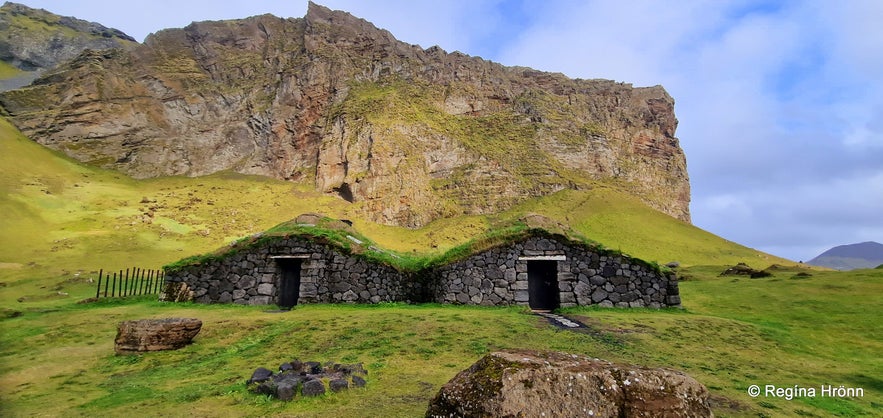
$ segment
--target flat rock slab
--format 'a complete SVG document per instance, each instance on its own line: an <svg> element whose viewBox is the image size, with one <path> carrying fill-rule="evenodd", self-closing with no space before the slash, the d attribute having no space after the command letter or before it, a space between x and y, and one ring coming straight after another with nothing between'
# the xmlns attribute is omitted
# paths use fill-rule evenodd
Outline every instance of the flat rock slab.
<svg viewBox="0 0 883 418"><path fill-rule="evenodd" d="M115 353L120 354L128 354L153 351L172 350L181 348L192 343L192 339L201 331L202 321L194 318L166 318L164 319L147 319L121 322L118 327L118 331L115 341Z"/></svg>
<svg viewBox="0 0 883 418"><path fill-rule="evenodd" d="M425 417L573 417L580 416L603 417L709 417L713 416L708 401L708 391L704 386L682 372L661 368L653 369L613 363L583 356L557 352L540 352L524 350L490 353L468 369L461 372L445 385L430 403Z"/></svg>
<svg viewBox="0 0 883 418"><path fill-rule="evenodd" d="M566 317L562 315L555 314L544 312L535 312L536 315L541 316L547 319L549 323L558 328L563 329L584 329L588 328L585 324L575 319Z"/></svg>

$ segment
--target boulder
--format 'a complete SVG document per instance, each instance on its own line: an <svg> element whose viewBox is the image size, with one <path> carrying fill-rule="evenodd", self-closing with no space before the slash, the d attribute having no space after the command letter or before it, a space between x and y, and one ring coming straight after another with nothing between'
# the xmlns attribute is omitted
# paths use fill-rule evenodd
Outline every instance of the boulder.
<svg viewBox="0 0 883 418"><path fill-rule="evenodd" d="M720 276L737 275L742 275L749 276L758 272L758 270L756 270L744 263L739 263L735 265L728 268L720 274Z"/></svg>
<svg viewBox="0 0 883 418"><path fill-rule="evenodd" d="M345 390L349 388L349 382L345 379L339 378L337 379L333 379L329 381L329 389L333 392L338 392L342 390Z"/></svg>
<svg viewBox="0 0 883 418"><path fill-rule="evenodd" d="M118 331L115 340L115 353L120 354L130 354L139 352L169 350L173 350L181 348L192 343L193 338L201 331L202 321L194 318L167 318L165 319L147 319L121 322L118 327Z"/></svg>
<svg viewBox="0 0 883 418"><path fill-rule="evenodd" d="M323 394L326 392L325 387L323 381L318 379L314 379L303 382L302 393L303 396L318 396Z"/></svg>
<svg viewBox="0 0 883 418"><path fill-rule="evenodd" d="M269 380L273 376L273 372L263 367L258 367L253 373L251 378L247 382L247 384L260 383Z"/></svg>
<svg viewBox="0 0 883 418"><path fill-rule="evenodd" d="M583 356L557 352L542 352L516 350L490 353L446 383L430 403L425 417L473 416L478 417L512 417L521 416L568 417L581 416L604 417L683 416L698 417L713 417L708 401L708 391L704 386L682 372L661 368L653 369L613 363Z"/></svg>

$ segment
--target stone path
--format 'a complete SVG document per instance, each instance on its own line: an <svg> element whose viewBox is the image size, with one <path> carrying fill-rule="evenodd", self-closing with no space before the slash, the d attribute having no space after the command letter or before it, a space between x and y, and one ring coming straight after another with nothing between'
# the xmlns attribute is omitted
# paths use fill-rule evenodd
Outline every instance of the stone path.
<svg viewBox="0 0 883 418"><path fill-rule="evenodd" d="M580 328L584 329L588 328L588 326L574 319L568 318L562 315L545 312L534 311L535 314L546 318L551 324L559 328L566 329L571 329L575 330Z"/></svg>

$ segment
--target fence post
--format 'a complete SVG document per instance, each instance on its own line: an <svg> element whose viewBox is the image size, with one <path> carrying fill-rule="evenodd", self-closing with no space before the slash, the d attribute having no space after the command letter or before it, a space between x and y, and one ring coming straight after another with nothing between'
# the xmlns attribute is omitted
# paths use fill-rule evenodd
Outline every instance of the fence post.
<svg viewBox="0 0 883 418"><path fill-rule="evenodd" d="M110 275L108 275L108 276L105 280L104 297L107 297L107 292L108 286L110 279Z"/></svg>
<svg viewBox="0 0 883 418"><path fill-rule="evenodd" d="M133 295L140 295L139 289L140 287L139 272L139 268L134 266L133 271L133 282L134 286Z"/></svg>
<svg viewBox="0 0 883 418"><path fill-rule="evenodd" d="M115 297L116 288L117 274L115 271L113 274L113 282L111 292L111 297Z"/></svg>
<svg viewBox="0 0 883 418"><path fill-rule="evenodd" d="M139 295L143 295L144 293L145 284L144 273L143 269L138 268L139 274L139 285L138 287L139 291Z"/></svg>
<svg viewBox="0 0 883 418"><path fill-rule="evenodd" d="M96 297L97 300L100 296L101 288L101 284L103 269L100 269L98 282L97 286Z"/></svg>

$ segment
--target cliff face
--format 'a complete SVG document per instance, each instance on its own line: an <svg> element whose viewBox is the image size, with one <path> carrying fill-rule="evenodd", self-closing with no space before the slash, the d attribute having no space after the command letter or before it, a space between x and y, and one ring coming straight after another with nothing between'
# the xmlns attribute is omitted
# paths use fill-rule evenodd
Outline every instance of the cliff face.
<svg viewBox="0 0 883 418"><path fill-rule="evenodd" d="M675 136L674 102L662 87L637 88L605 80L573 80L561 75L502 65L434 47L427 49L399 42L389 33L348 14L311 4L304 19L284 19L267 15L232 21L194 23L184 28L159 31L136 48L86 52L26 88L1 94L0 102L13 122L30 138L86 162L120 170L138 178L169 175L199 176L225 169L313 183L318 189L344 197L377 222L415 227L444 216L499 211L532 196L544 195L566 188L587 188L596 180L611 180L643 198L650 206L689 222L689 186L684 155Z"/></svg>
<svg viewBox="0 0 883 418"><path fill-rule="evenodd" d="M133 47L138 43L121 31L71 17L59 16L41 9L35 9L19 4L7 2L0 9L0 60L22 71L14 80L7 80L0 85L3 89L20 87L29 83L44 71L72 59L85 49L101 49Z"/></svg>

